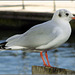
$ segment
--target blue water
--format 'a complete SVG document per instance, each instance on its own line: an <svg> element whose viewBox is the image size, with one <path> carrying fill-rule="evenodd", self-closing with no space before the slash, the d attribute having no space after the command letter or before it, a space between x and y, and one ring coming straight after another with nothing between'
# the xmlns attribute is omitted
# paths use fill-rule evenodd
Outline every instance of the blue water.
<svg viewBox="0 0 75 75"><path fill-rule="evenodd" d="M31 53L27 52L27 53L21 50L16 50L16 51L14 50L10 51L12 50L7 50L5 51L0 51L0 74L32 74L32 65L43 66L43 63L41 58L40 57L40 53ZM75 36L72 36L69 40L69 41L64 44L56 49L55 49L48 51L49 58L51 65L55 67L68 69L70 70L74 70L75 72L75 39L74 41ZM10 36L11 36L16 33L18 32L11 32L7 31L9 32L1 32L0 35L1 33L0 40L1 38L0 42L4 41L4 40ZM44 53L43 54L44 56ZM45 56L44 57L45 59Z"/></svg>

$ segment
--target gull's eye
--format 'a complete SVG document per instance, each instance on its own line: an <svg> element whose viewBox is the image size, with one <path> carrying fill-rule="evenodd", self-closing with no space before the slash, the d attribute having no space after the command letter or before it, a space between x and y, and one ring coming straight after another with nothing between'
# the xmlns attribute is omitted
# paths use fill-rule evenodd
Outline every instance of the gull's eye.
<svg viewBox="0 0 75 75"><path fill-rule="evenodd" d="M67 16L70 14L66 13L66 17Z"/></svg>

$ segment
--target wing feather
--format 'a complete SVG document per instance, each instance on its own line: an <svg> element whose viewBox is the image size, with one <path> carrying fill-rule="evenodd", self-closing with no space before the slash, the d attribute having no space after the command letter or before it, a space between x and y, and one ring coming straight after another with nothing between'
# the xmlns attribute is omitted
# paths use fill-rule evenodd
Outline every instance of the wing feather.
<svg viewBox="0 0 75 75"><path fill-rule="evenodd" d="M14 40L15 39L19 38L20 35L18 34L13 36L12 36L7 39L6 42L9 42Z"/></svg>
<svg viewBox="0 0 75 75"><path fill-rule="evenodd" d="M16 36L10 37L7 41L9 42L6 44L6 46L22 46L22 47L30 47L30 48L33 47L34 49L35 47L41 46L41 45L48 44L50 41L54 40L57 37L58 34L57 33L56 31L57 29L53 29L57 27L53 27L55 24L51 24L50 20L49 22L45 22L45 23L39 25L34 26L28 30L28 31L20 35L15 35ZM48 25L51 24L51 26ZM51 28L50 28L51 27ZM56 34L56 35L55 34ZM12 40L12 41L11 40Z"/></svg>

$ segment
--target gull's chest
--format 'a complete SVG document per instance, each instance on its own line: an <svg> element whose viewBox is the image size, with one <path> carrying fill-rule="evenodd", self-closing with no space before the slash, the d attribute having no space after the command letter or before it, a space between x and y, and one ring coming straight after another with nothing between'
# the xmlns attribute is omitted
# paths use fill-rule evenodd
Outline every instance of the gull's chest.
<svg viewBox="0 0 75 75"><path fill-rule="evenodd" d="M71 34L71 28L69 23L66 23L61 26L61 27L63 31L65 37L69 38Z"/></svg>

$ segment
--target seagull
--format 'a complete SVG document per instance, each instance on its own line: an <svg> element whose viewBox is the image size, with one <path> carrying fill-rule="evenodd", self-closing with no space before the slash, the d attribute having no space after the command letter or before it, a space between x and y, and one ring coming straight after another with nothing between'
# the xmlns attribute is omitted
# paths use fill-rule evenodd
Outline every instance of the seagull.
<svg viewBox="0 0 75 75"><path fill-rule="evenodd" d="M52 67L49 62L47 51L51 50L52 49L56 48L67 41L69 38L71 34L71 29L70 24L69 22L73 19L75 19L75 18L71 12L65 9L60 9L56 11L53 16L52 19L46 22L39 24L36 25L30 28L29 30L22 34L18 34L10 37L4 42L0 43L0 48L3 49L10 49L12 50L17 49L32 50L34 53L35 49L36 51L40 51L40 55L43 61L43 65L47 67ZM48 64L46 64L46 63L43 56L43 52L45 52L46 59Z"/></svg>

